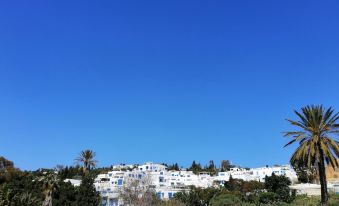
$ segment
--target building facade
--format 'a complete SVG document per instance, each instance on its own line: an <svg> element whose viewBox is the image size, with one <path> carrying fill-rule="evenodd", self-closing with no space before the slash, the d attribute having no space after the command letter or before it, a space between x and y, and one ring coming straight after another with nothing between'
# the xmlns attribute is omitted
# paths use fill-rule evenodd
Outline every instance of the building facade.
<svg viewBox="0 0 339 206"><path fill-rule="evenodd" d="M230 176L236 179L241 179L245 181L249 181L254 180L263 182L266 176L270 176L273 173L277 175L284 175L291 179L293 183L297 178L296 174L292 168L288 166L279 166L245 169L236 167L229 170L231 171L221 172L214 176L207 173L194 174L193 172L184 170L180 171L169 171L165 165L148 162L144 164L132 167L135 169L126 170L124 167L124 170L111 171L106 174L99 174L95 180L94 184L96 189L101 195L103 200L102 205L105 206L118 206L122 204L121 196L125 187L130 187L130 182L138 182L138 187L152 189L160 199L169 199L173 197L175 193L185 190L188 190L189 186L194 186L204 188L220 185L229 180ZM118 169L118 166L112 168Z"/></svg>

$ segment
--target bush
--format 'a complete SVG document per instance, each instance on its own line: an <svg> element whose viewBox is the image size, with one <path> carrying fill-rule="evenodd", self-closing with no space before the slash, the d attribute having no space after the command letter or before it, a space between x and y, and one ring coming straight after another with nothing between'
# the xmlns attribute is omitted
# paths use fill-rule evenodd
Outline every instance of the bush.
<svg viewBox="0 0 339 206"><path fill-rule="evenodd" d="M272 192L263 192L265 193L261 193L259 196L259 202L265 204L271 204L278 201L279 200L279 196L276 193Z"/></svg>
<svg viewBox="0 0 339 206"><path fill-rule="evenodd" d="M259 201L259 194L255 193L252 193L248 195L244 195L242 199L243 199L243 201L250 203L257 204Z"/></svg>
<svg viewBox="0 0 339 206"><path fill-rule="evenodd" d="M210 206L227 206L242 205L242 202L238 196L230 194L222 194L215 197L210 200Z"/></svg>
<svg viewBox="0 0 339 206"><path fill-rule="evenodd" d="M228 182L227 180L224 184L225 189L226 189L229 191L236 191L244 193L252 192L257 191L264 189L264 184L260 182L256 181L246 181L239 179L233 179L233 178L231 175Z"/></svg>
<svg viewBox="0 0 339 206"><path fill-rule="evenodd" d="M208 205L209 201L217 194L221 191L220 190L216 188L201 188L193 187L194 186L190 187L190 191L185 191L176 193L174 196L175 199L183 203L188 206L203 206Z"/></svg>
<svg viewBox="0 0 339 206"><path fill-rule="evenodd" d="M265 189L269 192L274 193L278 196L276 200L276 201L291 202L293 201L295 194L289 187L289 186L291 183L291 181L285 176L278 176L273 173L272 172L272 176L268 177L267 175L265 178ZM291 194L292 192L292 196Z"/></svg>
<svg viewBox="0 0 339 206"><path fill-rule="evenodd" d="M157 206L186 206L185 204L177 200L172 198L173 199L171 199L167 201L159 201L157 204Z"/></svg>
<svg viewBox="0 0 339 206"><path fill-rule="evenodd" d="M329 206L338 206L339 204L339 195L331 195L329 198Z"/></svg>

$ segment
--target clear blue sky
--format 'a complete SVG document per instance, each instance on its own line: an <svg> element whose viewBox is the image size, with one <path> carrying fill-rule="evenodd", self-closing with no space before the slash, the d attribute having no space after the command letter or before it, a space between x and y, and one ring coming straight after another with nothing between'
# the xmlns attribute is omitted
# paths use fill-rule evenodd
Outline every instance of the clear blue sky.
<svg viewBox="0 0 339 206"><path fill-rule="evenodd" d="M188 167L194 159L205 164L212 158L217 164L222 159L228 159L237 164L250 167L288 163L293 147L287 149L282 147L287 141L280 133L290 128L284 118L294 118L293 110L308 104L323 104L339 111L339 2L334 0L324 1L224 1L173 1L83 1L12 1L0 2L0 154L14 161L19 168L34 169L41 167L52 167L58 164L71 165L80 150L89 148L96 151L100 167L123 162L129 163L149 161L175 163Z"/></svg>

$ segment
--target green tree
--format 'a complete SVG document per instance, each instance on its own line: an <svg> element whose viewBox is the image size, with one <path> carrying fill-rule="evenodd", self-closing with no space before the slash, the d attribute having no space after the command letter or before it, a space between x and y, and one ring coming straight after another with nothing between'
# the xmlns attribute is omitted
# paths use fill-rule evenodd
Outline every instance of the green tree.
<svg viewBox="0 0 339 206"><path fill-rule="evenodd" d="M172 170L179 171L180 169L177 163L174 164L167 167L168 170Z"/></svg>
<svg viewBox="0 0 339 206"><path fill-rule="evenodd" d="M98 192L96 190L93 183L94 183L94 178L89 175L85 175L83 178L82 182L78 189L78 193L76 202L78 203L75 205L88 206L95 206L99 205L100 201L100 197Z"/></svg>
<svg viewBox="0 0 339 206"><path fill-rule="evenodd" d="M67 179L81 179L81 178L84 174L83 168L82 168L78 166L72 167L71 165L70 167L66 166L66 167L59 171L58 174L58 175L61 180ZM90 171L93 173L93 170Z"/></svg>
<svg viewBox="0 0 339 206"><path fill-rule="evenodd" d="M79 156L75 159L77 163L82 164L83 166L83 171L86 172L95 167L96 167L96 165L97 161L94 159L96 155L94 151L90 150L87 149L80 152Z"/></svg>
<svg viewBox="0 0 339 206"><path fill-rule="evenodd" d="M279 176L272 173L272 175L270 176L266 176L264 185L266 190L269 192L275 193L278 198L276 199L286 202L291 202L293 199L294 198L290 195L291 191L289 187L290 184L291 186L291 181L285 176L281 175Z"/></svg>
<svg viewBox="0 0 339 206"><path fill-rule="evenodd" d="M316 168L298 167L294 167L294 169L296 172L298 179L299 182L304 183L313 183L316 179Z"/></svg>
<svg viewBox="0 0 339 206"><path fill-rule="evenodd" d="M200 163L197 164L195 161L193 161L191 166L192 167L188 168L188 170L193 171L194 174L197 174L202 171L202 169Z"/></svg>
<svg viewBox="0 0 339 206"><path fill-rule="evenodd" d="M325 164L329 164L334 168L339 166L337 160L339 153L339 144L338 140L334 139L331 135L339 133L339 124L336 122L339 118L339 114L334 112L333 108L324 109L323 106L310 106L302 107L301 112L295 111L296 116L300 119L296 121L290 119L286 120L299 129L293 131L285 132L285 136L292 137L293 139L285 145L285 147L295 142L299 142L299 146L292 156L290 161L293 166L307 166L308 168L317 167L321 186L321 200L322 204L326 205L328 201L327 183L325 169Z"/></svg>
<svg viewBox="0 0 339 206"><path fill-rule="evenodd" d="M61 181L59 184L59 190L56 191L53 196L53 206L77 206L77 200L78 192L78 188L73 186L70 182L65 182Z"/></svg>
<svg viewBox="0 0 339 206"><path fill-rule="evenodd" d="M238 179L235 179L231 176L233 175L230 175L229 180L224 183L224 187L229 191L240 191L241 187L240 188L240 183Z"/></svg>
<svg viewBox="0 0 339 206"><path fill-rule="evenodd" d="M0 185L0 206L18 206L16 205L24 206L32 206L41 205L43 197L41 191L42 183L38 181L34 181L34 177L31 173L25 172L16 171L8 182L5 182Z"/></svg>
<svg viewBox="0 0 339 206"><path fill-rule="evenodd" d="M231 164L229 160L223 160L222 159L220 168L221 172L229 171L231 167Z"/></svg>
<svg viewBox="0 0 339 206"><path fill-rule="evenodd" d="M231 174L228 182L227 180L224 184L224 186L227 191L234 192L240 192L244 194L250 193L253 192L258 192L264 189L264 184L260 182L256 181L246 181L239 179L234 179Z"/></svg>

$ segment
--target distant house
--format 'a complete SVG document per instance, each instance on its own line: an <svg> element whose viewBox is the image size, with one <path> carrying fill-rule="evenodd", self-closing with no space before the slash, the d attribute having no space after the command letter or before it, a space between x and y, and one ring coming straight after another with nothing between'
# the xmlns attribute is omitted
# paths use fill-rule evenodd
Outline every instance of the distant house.
<svg viewBox="0 0 339 206"><path fill-rule="evenodd" d="M82 181L78 179L65 179L64 182L69 182L74 186L80 186Z"/></svg>

